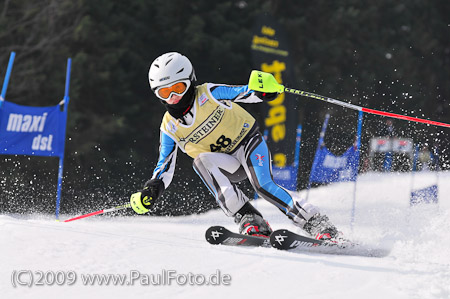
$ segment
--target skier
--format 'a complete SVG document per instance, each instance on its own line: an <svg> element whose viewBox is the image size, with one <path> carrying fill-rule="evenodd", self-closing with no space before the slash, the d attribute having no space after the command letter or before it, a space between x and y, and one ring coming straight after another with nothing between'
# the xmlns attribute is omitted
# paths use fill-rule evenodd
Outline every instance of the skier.
<svg viewBox="0 0 450 299"><path fill-rule="evenodd" d="M162 55L154 60L150 67L148 75L151 89L165 107L167 111L163 117L160 129L160 148L159 159L151 179L145 183L143 190L132 195L130 199L132 208L139 214L146 213L169 185L173 177L177 152L178 148L193 158L193 167L215 198L218 204L227 216L231 216L239 226L239 232L243 234L269 236L272 230L259 211L249 202L249 198L234 184L239 181L248 178L257 193L284 212L294 223L317 239L333 241L339 234L336 228L325 215L321 215L315 207L310 204L294 200L288 192L272 180L270 152L254 118L237 103L255 103L274 100L278 93L266 93L249 90L248 85L236 86L208 83L196 85L197 81L193 66L187 57L175 52L171 52Z"/></svg>

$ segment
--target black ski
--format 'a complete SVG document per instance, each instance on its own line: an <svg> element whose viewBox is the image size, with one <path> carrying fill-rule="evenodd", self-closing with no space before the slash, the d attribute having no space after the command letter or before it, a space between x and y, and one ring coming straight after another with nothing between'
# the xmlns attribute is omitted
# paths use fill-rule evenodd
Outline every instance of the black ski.
<svg viewBox="0 0 450 299"><path fill-rule="evenodd" d="M342 239L336 242L330 241L317 240L313 238L300 235L285 229L281 229L273 232L270 237L270 244L277 249L286 250L298 249L302 251L318 253L333 254L375 257L383 257L389 255L390 249L388 248L375 248L371 246L358 244L348 240Z"/></svg>
<svg viewBox="0 0 450 299"><path fill-rule="evenodd" d="M383 257L389 255L390 249L386 248L374 248L354 243L347 240L342 240L337 243L330 241L317 240L313 238L300 235L285 229L276 230L271 234L270 238L244 235L232 232L221 226L212 226L206 232L205 237L208 242L215 245L221 244L231 246L272 247L283 250L288 250L297 249L303 252L308 252L330 254L349 255L375 257Z"/></svg>
<svg viewBox="0 0 450 299"><path fill-rule="evenodd" d="M273 232L270 237L270 244L277 249L286 250L294 249L300 246L305 247L330 246L329 244L321 240L316 240L316 239L300 235L297 234L285 229L281 229Z"/></svg>
<svg viewBox="0 0 450 299"><path fill-rule="evenodd" d="M235 246L242 246L265 247L271 247L268 237L262 237L245 235L237 233L232 232L222 226L213 226L206 230L205 236L206 240L210 243L216 245L220 244L224 245Z"/></svg>
<svg viewBox="0 0 450 299"><path fill-rule="evenodd" d="M342 249L347 248L347 249L356 247L356 244L347 240L343 239L337 241L323 240L318 240L313 238L300 235L285 229L281 229L273 232L270 237L270 242L272 246L278 249L284 250L288 250L298 248L298 247L307 248L311 247L314 248L320 247L321 248L335 248Z"/></svg>

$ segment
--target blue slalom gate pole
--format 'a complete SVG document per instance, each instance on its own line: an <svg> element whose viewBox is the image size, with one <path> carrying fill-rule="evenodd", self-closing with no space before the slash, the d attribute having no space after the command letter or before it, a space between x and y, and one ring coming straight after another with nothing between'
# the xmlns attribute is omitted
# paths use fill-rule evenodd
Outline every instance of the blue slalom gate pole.
<svg viewBox="0 0 450 299"><path fill-rule="evenodd" d="M2 105L4 100L5 100L6 93L9 82L10 77L12 70L15 56L15 52L11 52L9 61L3 84L0 101L0 109Z"/></svg>
<svg viewBox="0 0 450 299"><path fill-rule="evenodd" d="M311 178L312 174L315 169L316 165L316 159L317 153L321 147L324 143L324 138L328 123L330 116L330 114L326 114L324 122L321 130L317 148L316 151L314 161L311 170L309 178L309 180L307 188L306 200L308 200L311 186Z"/></svg>
<svg viewBox="0 0 450 299"><path fill-rule="evenodd" d="M296 134L296 141L294 157L294 164L293 162L295 181L295 190L297 187L298 181L299 161L300 156L301 140L302 129L302 125L299 124L297 127Z"/></svg>
<svg viewBox="0 0 450 299"><path fill-rule="evenodd" d="M356 142L357 152L357 156L358 154L356 171L357 171L355 180L354 185L353 199L351 215L351 230L353 233L354 222L355 218L356 198L356 193L357 179L359 167L360 156L361 138L362 132L363 116L363 112L359 110L358 117L357 137Z"/></svg>
<svg viewBox="0 0 450 299"><path fill-rule="evenodd" d="M300 150L301 144L302 125L298 125L296 133L296 141L294 159L294 165L295 169L298 169L299 165Z"/></svg>
<svg viewBox="0 0 450 299"><path fill-rule="evenodd" d="M71 71L71 67L72 59L70 58L68 58L67 64L66 77L65 86L64 105L66 111L67 109L70 99L69 96L70 78Z"/></svg>
<svg viewBox="0 0 450 299"><path fill-rule="evenodd" d="M61 194L63 175L64 153L65 149L63 148L61 156L59 158L58 181L57 188L56 211L55 210L56 218L57 219L59 219L60 204ZM63 101L64 105L64 111L66 119L67 121L68 106L70 98L69 97L70 76L71 70L71 62L72 62L71 58L68 58L67 65L66 75L65 88L65 92ZM65 135L64 137L64 148L65 146ZM64 128L65 132L66 128Z"/></svg>

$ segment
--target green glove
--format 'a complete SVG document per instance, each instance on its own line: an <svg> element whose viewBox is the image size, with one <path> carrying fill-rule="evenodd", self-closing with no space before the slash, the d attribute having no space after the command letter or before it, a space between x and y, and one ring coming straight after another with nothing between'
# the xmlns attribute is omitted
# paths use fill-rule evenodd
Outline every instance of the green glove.
<svg viewBox="0 0 450 299"><path fill-rule="evenodd" d="M142 199L142 192L139 192L132 194L130 200L131 206L136 213L141 214L147 213L151 204L152 197L146 196L145 195Z"/></svg>
<svg viewBox="0 0 450 299"><path fill-rule="evenodd" d="M135 193L131 195L130 202L131 206L136 213L141 214L149 212L150 206L155 203L153 202L161 196L164 190L164 184L162 180L158 179L153 179L145 183L143 190L139 192Z"/></svg>
<svg viewBox="0 0 450 299"><path fill-rule="evenodd" d="M248 85L249 89L265 93L284 93L284 86L278 83L275 78L272 74L260 71L253 70L250 76Z"/></svg>

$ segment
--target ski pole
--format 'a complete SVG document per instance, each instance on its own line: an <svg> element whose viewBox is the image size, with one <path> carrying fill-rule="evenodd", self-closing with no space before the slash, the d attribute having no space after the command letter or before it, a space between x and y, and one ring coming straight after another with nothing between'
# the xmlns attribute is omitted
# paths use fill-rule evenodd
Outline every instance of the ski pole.
<svg viewBox="0 0 450 299"><path fill-rule="evenodd" d="M429 120L398 114L371 109L363 107L340 101L335 99L304 91L285 87L277 82L272 74L254 70L251 74L249 81L249 89L269 93L275 92L280 93L284 93L282 92L293 94L311 98L338 105L347 108L371 114L379 115L388 117L422 123L450 128L450 124Z"/></svg>
<svg viewBox="0 0 450 299"><path fill-rule="evenodd" d="M68 222L85 218L97 215L113 212L118 211L124 209L126 209L131 207L131 204L129 203L122 205L107 209L104 209L86 214L82 215L72 218L62 221L64 222Z"/></svg>

